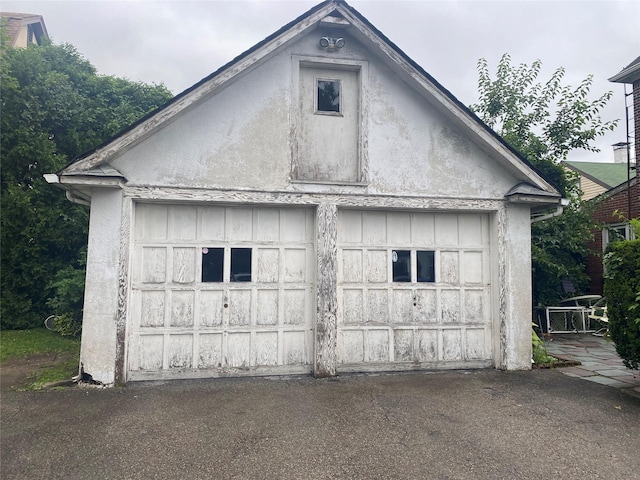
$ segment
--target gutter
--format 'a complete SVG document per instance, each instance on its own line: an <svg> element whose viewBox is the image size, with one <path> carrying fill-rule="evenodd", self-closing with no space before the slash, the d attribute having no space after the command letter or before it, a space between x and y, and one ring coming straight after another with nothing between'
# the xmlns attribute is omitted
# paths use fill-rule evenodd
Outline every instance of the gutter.
<svg viewBox="0 0 640 480"><path fill-rule="evenodd" d="M536 217L532 216L530 219L530 223L532 224L547 220L561 215L564 211L564 207L569 204L569 200L565 198L562 198L559 205L557 205L555 211L542 215Z"/></svg>
<svg viewBox="0 0 640 480"><path fill-rule="evenodd" d="M91 205L90 201L90 197L86 195L79 192L75 191L69 187L64 185L60 181L60 177L55 174L44 174L43 177L47 183L56 185L65 190L65 194L67 199L73 203L87 206Z"/></svg>

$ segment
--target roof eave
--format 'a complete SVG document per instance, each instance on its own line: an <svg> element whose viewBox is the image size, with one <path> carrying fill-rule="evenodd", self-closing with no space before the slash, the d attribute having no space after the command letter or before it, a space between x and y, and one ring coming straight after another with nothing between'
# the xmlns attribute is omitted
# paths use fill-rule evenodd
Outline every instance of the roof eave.
<svg viewBox="0 0 640 480"><path fill-rule="evenodd" d="M625 68L620 72L607 80L611 82L616 83L633 83L640 79L640 57L631 64Z"/></svg>

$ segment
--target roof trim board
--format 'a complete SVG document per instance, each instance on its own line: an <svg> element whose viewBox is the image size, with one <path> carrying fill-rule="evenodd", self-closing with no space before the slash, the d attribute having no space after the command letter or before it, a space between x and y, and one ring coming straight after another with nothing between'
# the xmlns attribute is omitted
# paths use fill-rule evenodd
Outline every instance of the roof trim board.
<svg viewBox="0 0 640 480"><path fill-rule="evenodd" d="M479 146L507 160L506 167L522 175L538 188L560 198L559 190L541 173L421 67L412 60L358 12L342 0L330 0L319 4L219 69L111 139L74 160L60 171L61 175L76 174L93 168L109 160L123 150L131 147L145 138L153 131L163 126L175 116L267 57L289 41L321 23L326 17L335 12L342 16L356 31L379 49L389 61L394 64L420 87L425 94L433 100L433 105L461 127L476 137ZM340 21L340 27L347 28L344 21Z"/></svg>

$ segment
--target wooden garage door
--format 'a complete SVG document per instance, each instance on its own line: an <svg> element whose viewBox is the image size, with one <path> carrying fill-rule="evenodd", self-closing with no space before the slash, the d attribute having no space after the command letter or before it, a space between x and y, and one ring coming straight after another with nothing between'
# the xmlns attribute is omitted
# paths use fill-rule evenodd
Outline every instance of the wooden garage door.
<svg viewBox="0 0 640 480"><path fill-rule="evenodd" d="M313 216L310 211L301 209L216 207L208 206L177 206L141 203L136 205L131 310L128 332L128 379L179 378L250 374L254 375L310 372L312 357L312 328Z"/></svg>
<svg viewBox="0 0 640 480"><path fill-rule="evenodd" d="M492 357L491 338L491 289L489 216L479 214L439 214L341 210L339 214L338 237L338 371L406 369L415 368L488 366Z"/></svg>

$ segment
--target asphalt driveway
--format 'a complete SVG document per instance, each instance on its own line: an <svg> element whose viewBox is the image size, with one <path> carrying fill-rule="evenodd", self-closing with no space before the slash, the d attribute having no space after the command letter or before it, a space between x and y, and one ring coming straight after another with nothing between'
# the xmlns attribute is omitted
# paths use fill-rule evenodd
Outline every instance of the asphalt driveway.
<svg viewBox="0 0 640 480"><path fill-rule="evenodd" d="M3 393L1 400L1 475L3 479L243 479L343 479L638 479L640 468L640 399L614 388L565 376L558 371L506 372L486 370L368 376L345 376L330 381L310 378L260 379L231 379L130 385L119 389L68 389L59 391Z"/></svg>

